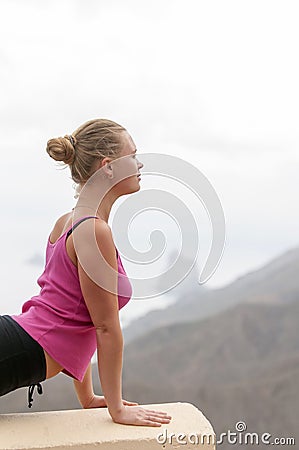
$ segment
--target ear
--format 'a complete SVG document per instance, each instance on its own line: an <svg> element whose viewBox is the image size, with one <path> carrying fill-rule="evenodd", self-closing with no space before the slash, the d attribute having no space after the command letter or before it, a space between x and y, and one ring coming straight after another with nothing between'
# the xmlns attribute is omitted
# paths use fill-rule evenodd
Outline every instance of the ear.
<svg viewBox="0 0 299 450"><path fill-rule="evenodd" d="M110 163L112 162L111 158L103 158L102 160L98 161L97 162L95 165L95 171L97 171L101 169L101 173L105 176L111 178L112 174L112 166Z"/></svg>

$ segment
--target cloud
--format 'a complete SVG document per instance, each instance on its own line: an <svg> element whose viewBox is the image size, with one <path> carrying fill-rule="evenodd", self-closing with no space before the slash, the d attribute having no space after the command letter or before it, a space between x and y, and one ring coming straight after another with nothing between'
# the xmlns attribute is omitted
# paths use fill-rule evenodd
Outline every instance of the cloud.
<svg viewBox="0 0 299 450"><path fill-rule="evenodd" d="M183 157L200 168L213 183L223 204L230 229L229 256L218 270L228 278L297 242L295 228L298 223L298 215L291 200L298 189L296 178L298 139L298 63L296 57L299 30L297 24L297 3L277 1L226 2L170 1L158 2L116 1L25 1L10 0L1 2L0 15L1 108L1 166L3 170L0 183L3 217L2 230L9 233L14 223L22 222L22 228L15 228L16 237L22 241L26 232L27 246L23 244L24 259L39 252L46 234L56 218L73 207L73 190L68 169L61 171L44 151L48 138L70 133L86 120L97 117L107 117L124 124L132 135L140 152L163 152ZM9 254L11 248L7 243L2 254Z"/></svg>

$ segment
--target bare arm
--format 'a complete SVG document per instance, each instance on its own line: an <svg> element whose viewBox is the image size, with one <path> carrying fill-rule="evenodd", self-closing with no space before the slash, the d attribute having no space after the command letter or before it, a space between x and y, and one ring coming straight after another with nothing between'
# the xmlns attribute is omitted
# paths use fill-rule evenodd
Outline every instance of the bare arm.
<svg viewBox="0 0 299 450"><path fill-rule="evenodd" d="M98 353L98 370L102 388L107 404L109 411L112 417L122 409L122 374L123 352L123 338L121 330L116 329L110 331L102 332L101 330L97 330Z"/></svg>
<svg viewBox="0 0 299 450"><path fill-rule="evenodd" d="M108 290L103 288L92 280L84 270L78 259L78 273L83 296L96 330L99 376L101 383L103 393L111 416L117 414L122 407L122 380L123 338L119 320L119 312L117 292L118 270L115 247L110 227L104 222L96 221L95 226L95 233L98 247L103 257L110 267L108 271L104 263L98 269L105 280L105 287L109 286Z"/></svg>
<svg viewBox="0 0 299 450"><path fill-rule="evenodd" d="M96 330L99 375L108 410L113 420L118 423L137 425L159 426L163 423L168 423L171 417L164 412L146 409L136 405L128 406L122 403L122 379L123 339L119 319L119 311L117 291L118 277L118 269L115 248L110 228L106 222L101 222L97 220L94 229L98 247L105 261L100 263L88 259L90 267L87 271L91 273L96 269L96 273L103 277L100 283L95 283L83 269L78 259L78 273L83 296ZM83 239L78 244L83 246L82 251L88 252L88 239ZM106 271L109 264L110 270ZM86 221L83 225L90 222Z"/></svg>
<svg viewBox="0 0 299 450"><path fill-rule="evenodd" d="M80 381L74 379L74 385L77 396L80 403L83 408L88 408L88 407L93 400L95 396L93 389L91 363L90 363L87 369L84 377L81 383Z"/></svg>

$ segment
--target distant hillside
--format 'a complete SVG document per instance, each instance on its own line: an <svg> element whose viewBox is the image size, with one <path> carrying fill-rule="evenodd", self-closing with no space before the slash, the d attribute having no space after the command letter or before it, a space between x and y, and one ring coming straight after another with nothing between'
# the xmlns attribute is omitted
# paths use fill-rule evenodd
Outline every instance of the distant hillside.
<svg viewBox="0 0 299 450"><path fill-rule="evenodd" d="M285 305L268 305L248 304L238 305L214 316L203 320L163 327L147 334L127 345L125 351L125 379L133 385L141 380L146 384L158 377L159 383L166 390L181 387L188 379L188 387L192 392L198 378L202 383L213 384L230 384L246 379L250 380L267 367L275 366L282 361L299 355L299 334L298 330L299 316L299 300Z"/></svg>
<svg viewBox="0 0 299 450"><path fill-rule="evenodd" d="M123 331L125 342L129 343L133 340L154 329L176 323L186 322L192 320L206 318L237 304L250 302L265 303L280 303L284 304L299 298L299 285L298 281L299 265L299 247L285 253L264 266L242 277L222 288L216 289L208 289L202 290L202 286L198 285L198 290L188 291L184 296L180 296L177 301L166 308L152 311L130 323Z"/></svg>
<svg viewBox="0 0 299 450"><path fill-rule="evenodd" d="M299 313L299 301L285 304L240 304L209 318L199 321L165 327L143 336L127 345L124 360L124 391L127 398L131 398L141 403L188 401L197 406L209 418L218 434L229 429L234 430L235 423L239 420L244 420L252 431L263 433L267 432L277 436L297 435L298 429L299 401L299 335L298 331ZM221 448L230 449L222 444Z"/></svg>

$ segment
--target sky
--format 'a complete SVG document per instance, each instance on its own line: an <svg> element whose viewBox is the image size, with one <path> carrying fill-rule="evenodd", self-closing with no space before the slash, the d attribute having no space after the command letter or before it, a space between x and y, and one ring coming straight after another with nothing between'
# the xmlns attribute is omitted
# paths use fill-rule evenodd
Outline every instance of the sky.
<svg viewBox="0 0 299 450"><path fill-rule="evenodd" d="M219 287L265 264L282 253L298 245L298 165L299 73L297 53L299 39L297 2L276 0L228 1L172 0L144 2L132 0L93 0L31 1L2 0L0 5L1 159L1 225L2 246L1 271L1 314L20 311L21 304L39 291L36 280L42 270L46 240L59 216L70 210L75 205L73 183L68 169L61 169L45 152L47 139L69 134L87 120L100 117L109 118L125 126L133 138L142 162L142 152L163 153L184 159L200 170L214 187L222 205L226 221L226 246L217 270L207 283L207 287ZM169 219L153 211L139 216L131 236L132 245L144 250L148 249L150 231L160 227L164 230L169 252L175 247L179 233ZM210 245L209 222L204 216L202 207L190 193L154 176L143 176L140 190L152 187L170 190L185 200L193 214L199 217L203 253L201 265ZM153 299L129 304L124 318L163 304ZM123 254L123 262L129 276L135 274L138 268L130 265ZM111 219L124 197L113 206ZM121 251L121 241L116 234L115 240Z"/></svg>

